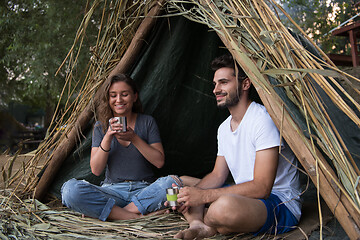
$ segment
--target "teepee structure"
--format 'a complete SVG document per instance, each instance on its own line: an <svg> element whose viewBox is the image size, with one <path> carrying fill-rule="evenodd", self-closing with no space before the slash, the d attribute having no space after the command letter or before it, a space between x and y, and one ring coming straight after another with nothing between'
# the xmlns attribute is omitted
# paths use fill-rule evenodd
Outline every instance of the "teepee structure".
<svg viewBox="0 0 360 240"><path fill-rule="evenodd" d="M123 1L105 1L95 0L80 27L73 47L66 59L69 63L66 89L69 88L76 62L75 46L81 46L87 25L95 9L103 7L103 14L100 23L97 44L91 49L92 54L80 93L74 102L67 102L65 114L57 121L53 121L52 130L27 167L30 172L40 159L47 158L47 163L42 175L29 179L23 193L33 193L36 199L43 199L64 161L84 137L83 133L92 119L96 118L96 110L103 83L116 73L130 73L135 75L145 71L137 69L150 45L155 44L154 29L160 20L165 22L174 17L187 18L191 23L206 26L207 31L216 34L225 48L231 53L250 78L267 110L286 141L294 152L302 166L317 188L319 193L351 239L358 239L360 235L360 215L359 180L360 148L355 136L360 132L360 105L342 88L337 79L354 78L339 70L315 44L305 34L301 36L293 33L282 24L276 13L283 10L275 1L245 0L189 0L185 1L167 0ZM153 86L143 85L142 92L146 86L154 92ZM66 125L62 132L54 129ZM161 70L156 77L161 83ZM294 28L301 30L294 22ZM174 89L170 83L167 89ZM183 63L174 66L181 68ZM206 55L205 51L197 54Z"/></svg>

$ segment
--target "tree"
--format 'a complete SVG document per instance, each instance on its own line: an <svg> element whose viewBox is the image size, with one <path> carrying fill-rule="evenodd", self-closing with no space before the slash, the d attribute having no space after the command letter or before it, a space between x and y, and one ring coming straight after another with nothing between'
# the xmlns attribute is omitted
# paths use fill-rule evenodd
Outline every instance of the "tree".
<svg viewBox="0 0 360 240"><path fill-rule="evenodd" d="M322 49L325 53L345 53L349 54L349 48L347 48L348 41L344 38L338 37L332 37L330 31L360 12L360 8L354 5L356 4L355 0L279 0L285 10L294 20ZM288 26L292 26L288 21L284 19L284 24Z"/></svg>
<svg viewBox="0 0 360 240"><path fill-rule="evenodd" d="M0 63L0 104L5 105L12 101L17 101L45 109L48 117L46 122L49 124L49 118L51 119L54 108L58 101L60 93L64 85L65 73L66 69L62 68L61 72L55 77L55 73L61 64L73 43L76 32L83 18L88 5L86 0L79 1L65 0L60 1L54 0L11 0L0 2L0 32L1 36L0 43L0 52L1 56ZM94 42L96 37L96 21L92 21L92 25L87 32L87 38L84 43L84 48L90 49L91 42ZM79 58L79 70L77 74L81 74L81 69L84 69L90 57L90 51L81 51ZM75 82L78 76L74 76Z"/></svg>

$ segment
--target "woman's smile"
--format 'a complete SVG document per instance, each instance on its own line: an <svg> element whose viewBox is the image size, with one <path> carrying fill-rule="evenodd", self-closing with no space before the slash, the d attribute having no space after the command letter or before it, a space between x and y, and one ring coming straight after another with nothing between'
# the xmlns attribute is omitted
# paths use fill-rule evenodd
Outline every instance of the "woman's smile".
<svg viewBox="0 0 360 240"><path fill-rule="evenodd" d="M137 94L134 94L133 90L131 88L127 83L123 82L117 82L113 84L112 84L109 90L109 105L113 112L114 116L124 116L129 114L132 112L132 108L134 103L137 99Z"/></svg>

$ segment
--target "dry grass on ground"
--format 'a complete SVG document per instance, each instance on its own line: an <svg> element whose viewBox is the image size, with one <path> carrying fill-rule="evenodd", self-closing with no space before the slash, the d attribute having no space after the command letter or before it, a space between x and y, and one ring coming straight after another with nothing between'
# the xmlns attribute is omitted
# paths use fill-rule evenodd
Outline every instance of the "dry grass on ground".
<svg viewBox="0 0 360 240"><path fill-rule="evenodd" d="M14 189L22 189L25 185L26 181L31 178L35 175L40 172L43 167L43 163L42 160L35 169L35 172L30 172L26 170L27 166L32 163L31 162L33 156L32 152L25 154L16 154L12 156L4 154L0 154L0 168L1 174L0 189L8 189L6 188Z"/></svg>

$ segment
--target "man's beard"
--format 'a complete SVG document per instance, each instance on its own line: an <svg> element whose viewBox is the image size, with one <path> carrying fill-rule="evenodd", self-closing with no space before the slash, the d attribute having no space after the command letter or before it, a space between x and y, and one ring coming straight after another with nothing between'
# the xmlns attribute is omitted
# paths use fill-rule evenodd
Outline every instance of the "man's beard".
<svg viewBox="0 0 360 240"><path fill-rule="evenodd" d="M220 109L224 109L227 108L232 107L238 104L240 100L241 93L240 88L236 90L238 91L228 94L228 98L226 98L225 102L217 105Z"/></svg>

